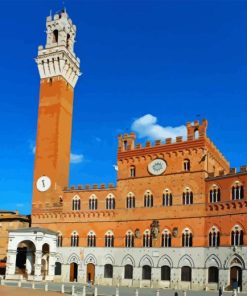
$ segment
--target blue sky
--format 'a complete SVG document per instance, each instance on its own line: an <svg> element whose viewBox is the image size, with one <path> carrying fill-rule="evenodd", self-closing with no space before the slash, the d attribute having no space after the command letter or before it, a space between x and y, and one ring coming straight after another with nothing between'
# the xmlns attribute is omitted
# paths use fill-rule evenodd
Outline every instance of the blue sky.
<svg viewBox="0 0 247 296"><path fill-rule="evenodd" d="M77 27L77 39L75 50L81 61L81 70L83 74L80 78L75 91L73 126L72 151L78 162L71 164L70 184L102 183L115 182L116 176L113 166L116 162L117 137L119 133L129 132L135 120L149 114L149 125L160 124L159 130L166 126L180 127L188 121L205 118L209 121L208 134L232 165L237 167L247 163L247 134L246 130L247 104L247 1L182 1L100 0L67 0L65 5L70 16ZM35 145L39 87L39 77L35 61L38 45L45 43L45 19L51 10L56 13L61 7L62 1L32 0L1 0L1 29L0 97L1 101L0 118L1 153L0 158L0 189L1 209L12 210L16 209L23 213L30 213L33 166L34 156L32 150Z"/></svg>

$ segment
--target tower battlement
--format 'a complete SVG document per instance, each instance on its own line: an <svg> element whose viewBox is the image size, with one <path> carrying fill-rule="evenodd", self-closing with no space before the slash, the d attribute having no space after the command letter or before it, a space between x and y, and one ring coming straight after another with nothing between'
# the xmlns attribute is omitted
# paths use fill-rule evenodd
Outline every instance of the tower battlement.
<svg viewBox="0 0 247 296"><path fill-rule="evenodd" d="M79 70L80 60L76 56L74 52L74 47L76 32L76 26L72 22L68 15L64 10L62 12L53 16L48 16L46 20L46 32L47 36L45 48L41 44L38 48L38 56L36 60L38 67L39 72L41 79L46 78L52 79L52 78L57 76L61 76L74 88L78 79L80 75L80 68Z"/></svg>
<svg viewBox="0 0 247 296"><path fill-rule="evenodd" d="M187 138L183 138L182 136L178 136L174 139L170 138L163 139L165 140L158 139L153 142L149 140L147 140L143 146L141 143L135 143L136 135L133 131L129 134L125 133L124 135L120 134L118 137L118 152L125 152L138 149L150 148L159 146L166 145L181 143L185 143L189 141L199 140L200 139L205 138L207 137L206 130L207 132L208 121L204 118L201 123L197 120L193 122L187 122L186 126L187 130Z"/></svg>

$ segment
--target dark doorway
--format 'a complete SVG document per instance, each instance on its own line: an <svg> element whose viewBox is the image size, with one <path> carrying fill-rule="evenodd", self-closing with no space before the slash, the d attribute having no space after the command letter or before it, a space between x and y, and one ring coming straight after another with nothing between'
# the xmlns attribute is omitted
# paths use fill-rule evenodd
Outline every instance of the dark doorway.
<svg viewBox="0 0 247 296"><path fill-rule="evenodd" d="M232 268L231 266L230 273L230 284L233 289L237 289L239 287L241 291L242 289L242 270L241 268L237 266L233 266Z"/></svg>
<svg viewBox="0 0 247 296"><path fill-rule="evenodd" d="M23 277L27 278L28 275L33 275L34 273L35 255L35 251L36 249L34 244L30 241L24 241L20 243L19 243L17 247L16 263L16 267L15 274L21 274Z"/></svg>
<svg viewBox="0 0 247 296"><path fill-rule="evenodd" d="M74 263L71 263L70 266L70 280L71 282L75 282L76 281L77 283L78 277L78 264Z"/></svg>

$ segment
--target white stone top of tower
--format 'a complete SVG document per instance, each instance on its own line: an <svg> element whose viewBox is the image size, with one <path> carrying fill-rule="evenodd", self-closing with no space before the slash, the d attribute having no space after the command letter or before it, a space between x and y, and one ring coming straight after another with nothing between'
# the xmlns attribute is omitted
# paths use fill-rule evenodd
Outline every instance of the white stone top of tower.
<svg viewBox="0 0 247 296"><path fill-rule="evenodd" d="M46 20L46 32L47 36L45 48L43 46L39 46L38 51L38 56L36 60L38 66L40 77L41 79L46 78L51 78L57 76L61 76L74 88L80 74L79 63L80 65L80 60L76 56L74 52L74 47L76 32L76 26L73 24L66 11L63 10L59 13L53 16L48 16Z"/></svg>

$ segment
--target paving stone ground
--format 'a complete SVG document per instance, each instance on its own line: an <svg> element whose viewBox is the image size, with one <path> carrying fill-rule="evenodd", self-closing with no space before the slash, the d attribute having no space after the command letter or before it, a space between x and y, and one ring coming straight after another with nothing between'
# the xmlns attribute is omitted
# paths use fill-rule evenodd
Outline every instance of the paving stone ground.
<svg viewBox="0 0 247 296"><path fill-rule="evenodd" d="M45 292L41 290L33 290L29 289L21 288L14 287L0 286L0 296L45 296L59 296L63 295L60 293L54 292ZM62 294L64 295L66 294Z"/></svg>

